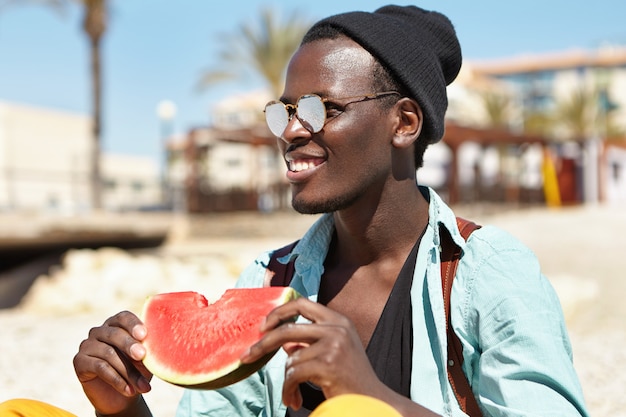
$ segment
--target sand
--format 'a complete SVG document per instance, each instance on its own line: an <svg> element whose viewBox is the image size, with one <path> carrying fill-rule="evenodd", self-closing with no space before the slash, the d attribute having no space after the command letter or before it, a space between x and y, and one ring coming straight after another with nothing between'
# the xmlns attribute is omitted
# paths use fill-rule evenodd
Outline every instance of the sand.
<svg viewBox="0 0 626 417"><path fill-rule="evenodd" d="M150 292L191 289L204 293L209 298L216 298L233 283L236 276L257 253L267 248L277 247L298 237L315 218L282 213L270 215L237 214L180 220L170 240L159 249L129 252L112 249L92 251L72 251L65 256L64 263L37 280L19 307L0 311L0 402L10 398L25 397L49 402L81 416L92 416L93 412L73 372L72 358L91 327L101 324L108 316L122 309L138 311L145 296ZM457 213L482 223L500 226L518 237L536 252L546 274L556 289L563 306L574 352L574 359L591 415L619 417L626 416L626 398L623 394L626 333L626 304L622 300L626 290L626 256L626 211L625 207L598 206L551 209L492 210L458 207ZM153 390L146 399L156 417L173 416L182 390L154 379Z"/></svg>

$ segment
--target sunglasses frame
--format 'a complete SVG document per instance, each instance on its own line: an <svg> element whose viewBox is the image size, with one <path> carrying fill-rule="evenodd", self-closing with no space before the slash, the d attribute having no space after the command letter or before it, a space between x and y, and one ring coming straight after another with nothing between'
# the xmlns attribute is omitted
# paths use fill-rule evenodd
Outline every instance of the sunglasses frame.
<svg viewBox="0 0 626 417"><path fill-rule="evenodd" d="M298 106L301 100L305 98L318 98L322 105L327 102L353 100L343 104L344 107L350 104L366 101L394 94L401 95L401 93L397 91L385 91L383 92L373 93L355 96L336 98L325 98L315 94L306 94L299 97L295 104L286 104L279 100L272 100L266 104L264 110L266 122L270 130L275 136L280 137L283 133L289 123L293 118L295 116L304 127L312 133L317 133L321 131L327 122L327 110L324 105L323 123L319 129L314 129L306 120L302 119L298 112ZM287 116L287 121L280 135L277 135L272 129L267 119L267 107L281 103Z"/></svg>

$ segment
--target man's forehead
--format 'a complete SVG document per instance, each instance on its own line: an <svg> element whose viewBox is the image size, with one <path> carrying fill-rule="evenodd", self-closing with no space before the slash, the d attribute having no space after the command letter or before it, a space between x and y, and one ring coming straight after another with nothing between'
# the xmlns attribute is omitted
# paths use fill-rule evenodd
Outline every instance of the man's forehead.
<svg viewBox="0 0 626 417"><path fill-rule="evenodd" d="M356 43L353 42L348 44L342 45L328 50L328 52L323 56L321 64L327 69L331 71L348 72L362 71L364 69L369 70L374 61L374 59L369 52L368 52Z"/></svg>
<svg viewBox="0 0 626 417"><path fill-rule="evenodd" d="M301 47L292 61L287 74L287 85L296 88L313 81L322 83L331 90L345 82L363 82L370 79L372 66L374 59L371 54L349 38L340 39L325 39L314 41Z"/></svg>

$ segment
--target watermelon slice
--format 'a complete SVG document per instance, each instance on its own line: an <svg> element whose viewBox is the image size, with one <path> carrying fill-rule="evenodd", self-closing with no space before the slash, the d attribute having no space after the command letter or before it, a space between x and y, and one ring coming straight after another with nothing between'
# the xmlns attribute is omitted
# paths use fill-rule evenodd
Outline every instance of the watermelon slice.
<svg viewBox="0 0 626 417"><path fill-rule="evenodd" d="M238 382L260 369L276 352L271 353L251 364L242 364L239 358L248 348L261 339L262 334L259 330L268 313L276 307L296 298L300 295L290 287L267 287L263 288L228 289L219 300L211 305L202 294L194 292L179 292L159 294L149 297L145 302L142 317L147 330L147 335L143 343L147 352L143 362L148 370L161 379L173 384L190 388L207 389L216 389Z"/></svg>

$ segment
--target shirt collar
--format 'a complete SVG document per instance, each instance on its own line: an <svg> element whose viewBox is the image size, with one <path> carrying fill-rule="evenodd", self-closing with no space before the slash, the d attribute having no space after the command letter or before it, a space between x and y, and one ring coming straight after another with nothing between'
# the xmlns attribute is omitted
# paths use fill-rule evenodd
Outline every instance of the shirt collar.
<svg viewBox="0 0 626 417"><path fill-rule="evenodd" d="M439 227L441 226L445 227L456 244L463 249L465 248L465 241L461 235L457 225L455 214L449 206L445 204L439 195L433 190L427 187L419 187L423 190L426 190L430 199L429 208L429 227L432 228L434 235L434 244L439 246L441 241Z"/></svg>
<svg viewBox="0 0 626 417"><path fill-rule="evenodd" d="M295 266L296 274L293 279L292 286L307 295L316 297L319 289L320 281L324 271L324 262L330 245L334 230L334 218L330 212L321 216L309 229L294 248L291 253L279 259L283 264L295 259ZM465 248L465 241L459 232L454 213L432 188L420 186L420 190L429 200L429 222L428 227L432 229L434 246L440 247L440 224L447 229L455 243L463 249Z"/></svg>

